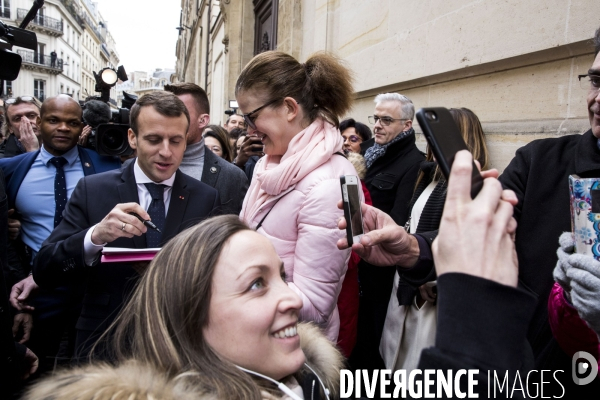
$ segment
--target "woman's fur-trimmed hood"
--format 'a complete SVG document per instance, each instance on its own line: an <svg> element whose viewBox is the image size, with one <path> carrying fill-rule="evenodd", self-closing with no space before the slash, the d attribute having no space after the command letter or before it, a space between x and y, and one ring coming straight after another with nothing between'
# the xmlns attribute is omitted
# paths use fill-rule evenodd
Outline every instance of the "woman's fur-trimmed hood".
<svg viewBox="0 0 600 400"><path fill-rule="evenodd" d="M111 366L104 364L95 364L78 368L65 370L44 379L29 389L22 400L89 400L179 400L216 400L216 396L203 388L193 384L186 378L194 373L184 373L170 379L149 365L141 364L133 359L116 366ZM314 324L301 323L297 325L302 349L306 357L306 363L312 367L331 393L331 398L337 398L339 390L340 369L343 368L343 358L341 354ZM294 376L300 381L304 373L310 371L305 367Z"/></svg>

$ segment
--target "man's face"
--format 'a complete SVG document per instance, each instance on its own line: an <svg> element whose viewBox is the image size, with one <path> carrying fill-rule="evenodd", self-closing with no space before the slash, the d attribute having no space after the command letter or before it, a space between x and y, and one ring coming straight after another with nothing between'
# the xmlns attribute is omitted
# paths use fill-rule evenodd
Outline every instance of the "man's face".
<svg viewBox="0 0 600 400"><path fill-rule="evenodd" d="M245 123L243 117L240 115L233 115L229 117L229 122L224 125L225 129L229 132L235 128L239 128L244 129L245 127Z"/></svg>
<svg viewBox="0 0 600 400"><path fill-rule="evenodd" d="M374 126L374 141L380 145L384 145L388 143L405 130L408 130L412 125L412 121L408 120L401 120L403 117L401 107L401 103L397 101L386 101L376 104L374 115L380 118L380 119ZM387 126L381 123L381 119L395 119Z"/></svg>
<svg viewBox="0 0 600 400"><path fill-rule="evenodd" d="M595 137L600 139L600 89L591 89L588 94L587 99L590 123L591 125L592 131ZM589 75L593 75L600 76L600 52L596 57L594 62L592 66L588 72Z"/></svg>
<svg viewBox="0 0 600 400"><path fill-rule="evenodd" d="M8 130L18 138L20 138L20 132L19 128L21 123L21 119L24 118L28 119L31 123L33 131L37 136L38 132L37 118L40 116L40 109L34 104L24 102L17 105L9 105L7 110L6 119L8 122Z"/></svg>
<svg viewBox="0 0 600 400"><path fill-rule="evenodd" d="M81 106L71 99L64 99L59 97L46 102L44 106L45 111L38 121L42 140L45 149L51 154L55 156L59 156L70 150L77 145L78 140L83 128Z"/></svg>
<svg viewBox="0 0 600 400"><path fill-rule="evenodd" d="M188 145L198 143L202 138L202 130L208 123L203 120L209 115L205 114L200 114L194 97L190 94L184 94L176 96L185 104L187 109L190 116L190 126L188 131L186 140Z"/></svg>
<svg viewBox="0 0 600 400"><path fill-rule="evenodd" d="M177 117L171 117L163 116L151 106L144 106L140 111L138 118L138 130L137 135L130 129L128 133L129 141L132 148L137 150L138 164L147 177L156 183L169 179L176 171L181 163L186 146L186 133L188 129L188 123L184 114Z"/></svg>

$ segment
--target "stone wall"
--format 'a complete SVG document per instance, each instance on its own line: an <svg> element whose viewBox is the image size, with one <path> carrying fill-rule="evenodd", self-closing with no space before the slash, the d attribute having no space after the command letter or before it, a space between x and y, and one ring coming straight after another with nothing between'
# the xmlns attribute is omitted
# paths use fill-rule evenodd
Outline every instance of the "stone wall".
<svg viewBox="0 0 600 400"><path fill-rule="evenodd" d="M398 91L412 98L417 108L427 106L468 107L480 116L490 145L492 165L502 170L510 160L517 148L536 138L584 132L589 128L584 92L579 86L576 75L585 73L591 64L593 57L589 40L599 26L600 4L597 0L549 0L542 2L529 0L396 0L280 0L278 40L279 48L298 57L302 61L315 51L328 49L343 58L356 75L357 102L349 115L364 123L373 111L373 98L379 92ZM424 147L424 141L420 138L420 146Z"/></svg>

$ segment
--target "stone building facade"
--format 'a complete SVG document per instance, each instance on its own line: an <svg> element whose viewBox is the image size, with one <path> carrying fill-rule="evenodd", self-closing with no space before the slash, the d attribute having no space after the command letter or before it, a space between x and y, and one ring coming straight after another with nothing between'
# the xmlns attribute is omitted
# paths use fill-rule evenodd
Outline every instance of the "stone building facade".
<svg viewBox="0 0 600 400"><path fill-rule="evenodd" d="M22 67L18 78L12 82L5 82L4 91L5 98L15 95L33 95L41 99L60 93L67 93L75 98L79 98L81 88L80 83L81 64L80 51L80 40L82 29L76 15L70 12L62 1L54 0L47 0L33 21L29 22L28 29L36 32L38 43L36 51L22 48L13 48L22 58ZM7 25L17 26L22 22L34 2L31 0L1 0L0 9L0 20ZM54 50L56 58L53 62L51 54Z"/></svg>
<svg viewBox="0 0 600 400"><path fill-rule="evenodd" d="M41 99L63 93L70 95L77 100L83 100L89 95L96 95L93 72L108 66L115 68L120 63L115 41L108 29L107 24L97 10L97 4L87 0L46 0L43 7L26 29L36 32L39 48L35 51L15 47L14 50L22 56L23 62L19 76L14 82L4 82L4 98L19 95L33 95ZM22 21L33 4L33 0L0 0L0 20L7 25L18 26ZM116 107L116 89L111 90L111 105ZM56 52L56 61L52 61L51 52Z"/></svg>
<svg viewBox="0 0 600 400"><path fill-rule="evenodd" d="M418 108L428 106L469 107L481 118L490 145L492 165L502 170L513 156L516 149L534 139L582 132L589 128L584 90L580 88L577 75L586 73L592 61L593 51L590 40L600 25L600 2L593 0L552 0L541 2L530 0L429 0L425 1L391 0L182 0L182 26L177 48L177 79L195 82L208 89L214 111L210 118L220 121L228 100L233 99L235 81L244 65L258 52L268 48L284 51L303 61L316 51L324 50L333 52L343 59L355 74L356 103L349 115L366 124L368 115L372 114L374 96L380 92L395 91L408 95ZM424 149L425 141L419 137L419 145Z"/></svg>

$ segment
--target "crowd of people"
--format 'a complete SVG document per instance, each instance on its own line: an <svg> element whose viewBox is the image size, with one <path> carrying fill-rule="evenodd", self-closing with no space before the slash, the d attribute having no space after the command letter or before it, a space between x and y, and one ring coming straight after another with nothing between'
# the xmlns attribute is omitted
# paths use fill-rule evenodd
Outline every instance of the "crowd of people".
<svg viewBox="0 0 600 400"><path fill-rule="evenodd" d="M480 120L472 110L457 107L449 110L470 151L457 152L448 181L442 174L429 147L425 154L416 147L413 101L400 93L377 94L370 127L349 116L353 100L352 72L330 53L316 53L301 63L286 53L270 51L254 56L237 79L235 93L241 114L230 115L222 126L211 124L207 92L193 83L173 83L138 99L131 109L127 140L134 154L123 157L99 155L91 143L94 115L110 114L109 106L92 99L85 109L67 94L48 98L42 103L27 94L4 100L0 170L0 397L32 399L213 399L328 399L340 396L340 370L479 370L479 392L485 397L490 370L513 377L539 370L564 371L563 378L550 382L545 393L576 395L598 389L600 378L584 389L571 379L572 356L584 350L600 361L600 261L574 251L569 202L568 175L600 178L600 28L595 32L595 57L585 77L590 127L587 133L534 141L520 149L502 174L488 169L490 154ZM358 175L365 235L348 247L339 184L342 175ZM102 255L113 247L135 256L135 250L161 248L151 262L136 256L112 262ZM470 196L472 160L476 160L485 182L475 199Z"/></svg>

